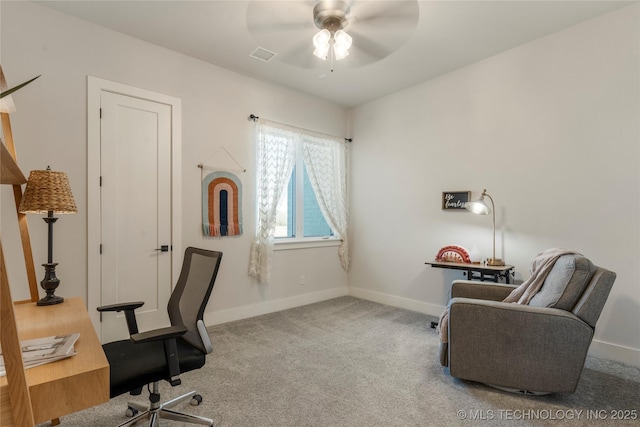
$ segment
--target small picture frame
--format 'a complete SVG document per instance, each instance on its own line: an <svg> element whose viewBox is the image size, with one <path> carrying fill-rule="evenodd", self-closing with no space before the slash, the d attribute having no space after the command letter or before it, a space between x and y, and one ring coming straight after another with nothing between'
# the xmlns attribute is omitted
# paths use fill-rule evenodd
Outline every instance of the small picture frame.
<svg viewBox="0 0 640 427"><path fill-rule="evenodd" d="M466 204L470 199L471 191L447 191L442 193L442 210L464 210Z"/></svg>

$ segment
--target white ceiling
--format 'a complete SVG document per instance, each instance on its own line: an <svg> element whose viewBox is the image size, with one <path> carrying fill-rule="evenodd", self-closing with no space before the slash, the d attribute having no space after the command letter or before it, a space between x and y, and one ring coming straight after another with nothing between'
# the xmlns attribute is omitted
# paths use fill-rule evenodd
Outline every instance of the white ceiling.
<svg viewBox="0 0 640 427"><path fill-rule="evenodd" d="M321 61L313 56L311 38L319 30L314 26L312 11L318 0L259 1L160 1L148 0L126 1L75 0L71 1L43 1L38 3L146 41L251 77L294 89L349 107L353 107L456 69L631 3L627 1L456 1L348 0L354 20L346 30L354 32L352 55L335 64L335 72L330 72L330 61ZM259 46L279 54L266 64L249 56ZM357 49L365 46L377 56L364 61Z"/></svg>

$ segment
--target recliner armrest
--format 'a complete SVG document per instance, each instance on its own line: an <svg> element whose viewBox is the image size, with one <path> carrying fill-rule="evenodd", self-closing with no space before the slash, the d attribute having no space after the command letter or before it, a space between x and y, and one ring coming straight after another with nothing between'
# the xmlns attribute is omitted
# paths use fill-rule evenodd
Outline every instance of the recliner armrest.
<svg viewBox="0 0 640 427"><path fill-rule="evenodd" d="M559 309L463 298L454 298L449 303L448 360L451 375L460 378L499 386L539 392L573 392L579 379L593 334L593 328L572 313Z"/></svg>
<svg viewBox="0 0 640 427"><path fill-rule="evenodd" d="M484 300L501 301L509 295L513 289L517 288L516 285L482 282L466 280L456 280L452 282L451 298L462 297Z"/></svg>
<svg viewBox="0 0 640 427"><path fill-rule="evenodd" d="M153 330L135 334L131 335L130 339L136 343L141 343L145 342L158 341L168 339L174 339L183 335L187 332L187 328L181 325L177 325Z"/></svg>

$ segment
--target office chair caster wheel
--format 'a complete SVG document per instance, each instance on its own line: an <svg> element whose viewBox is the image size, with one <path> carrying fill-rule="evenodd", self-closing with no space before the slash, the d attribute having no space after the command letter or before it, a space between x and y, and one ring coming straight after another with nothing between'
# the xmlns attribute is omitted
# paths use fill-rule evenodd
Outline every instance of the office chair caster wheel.
<svg viewBox="0 0 640 427"><path fill-rule="evenodd" d="M190 402L191 405L193 406L197 406L201 403L203 399L201 395L197 394L195 394L192 398Z"/></svg>
<svg viewBox="0 0 640 427"><path fill-rule="evenodd" d="M130 418L131 418L138 414L139 411L137 409L130 407L128 407L125 413L126 416Z"/></svg>

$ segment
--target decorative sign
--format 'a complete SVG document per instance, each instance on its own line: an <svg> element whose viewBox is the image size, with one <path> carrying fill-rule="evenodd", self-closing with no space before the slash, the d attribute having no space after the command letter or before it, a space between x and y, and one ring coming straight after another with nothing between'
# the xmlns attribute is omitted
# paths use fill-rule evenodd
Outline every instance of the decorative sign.
<svg viewBox="0 0 640 427"><path fill-rule="evenodd" d="M465 209L466 202L468 202L470 198L471 192L469 191L463 191L459 192L442 192L442 210L458 210Z"/></svg>

